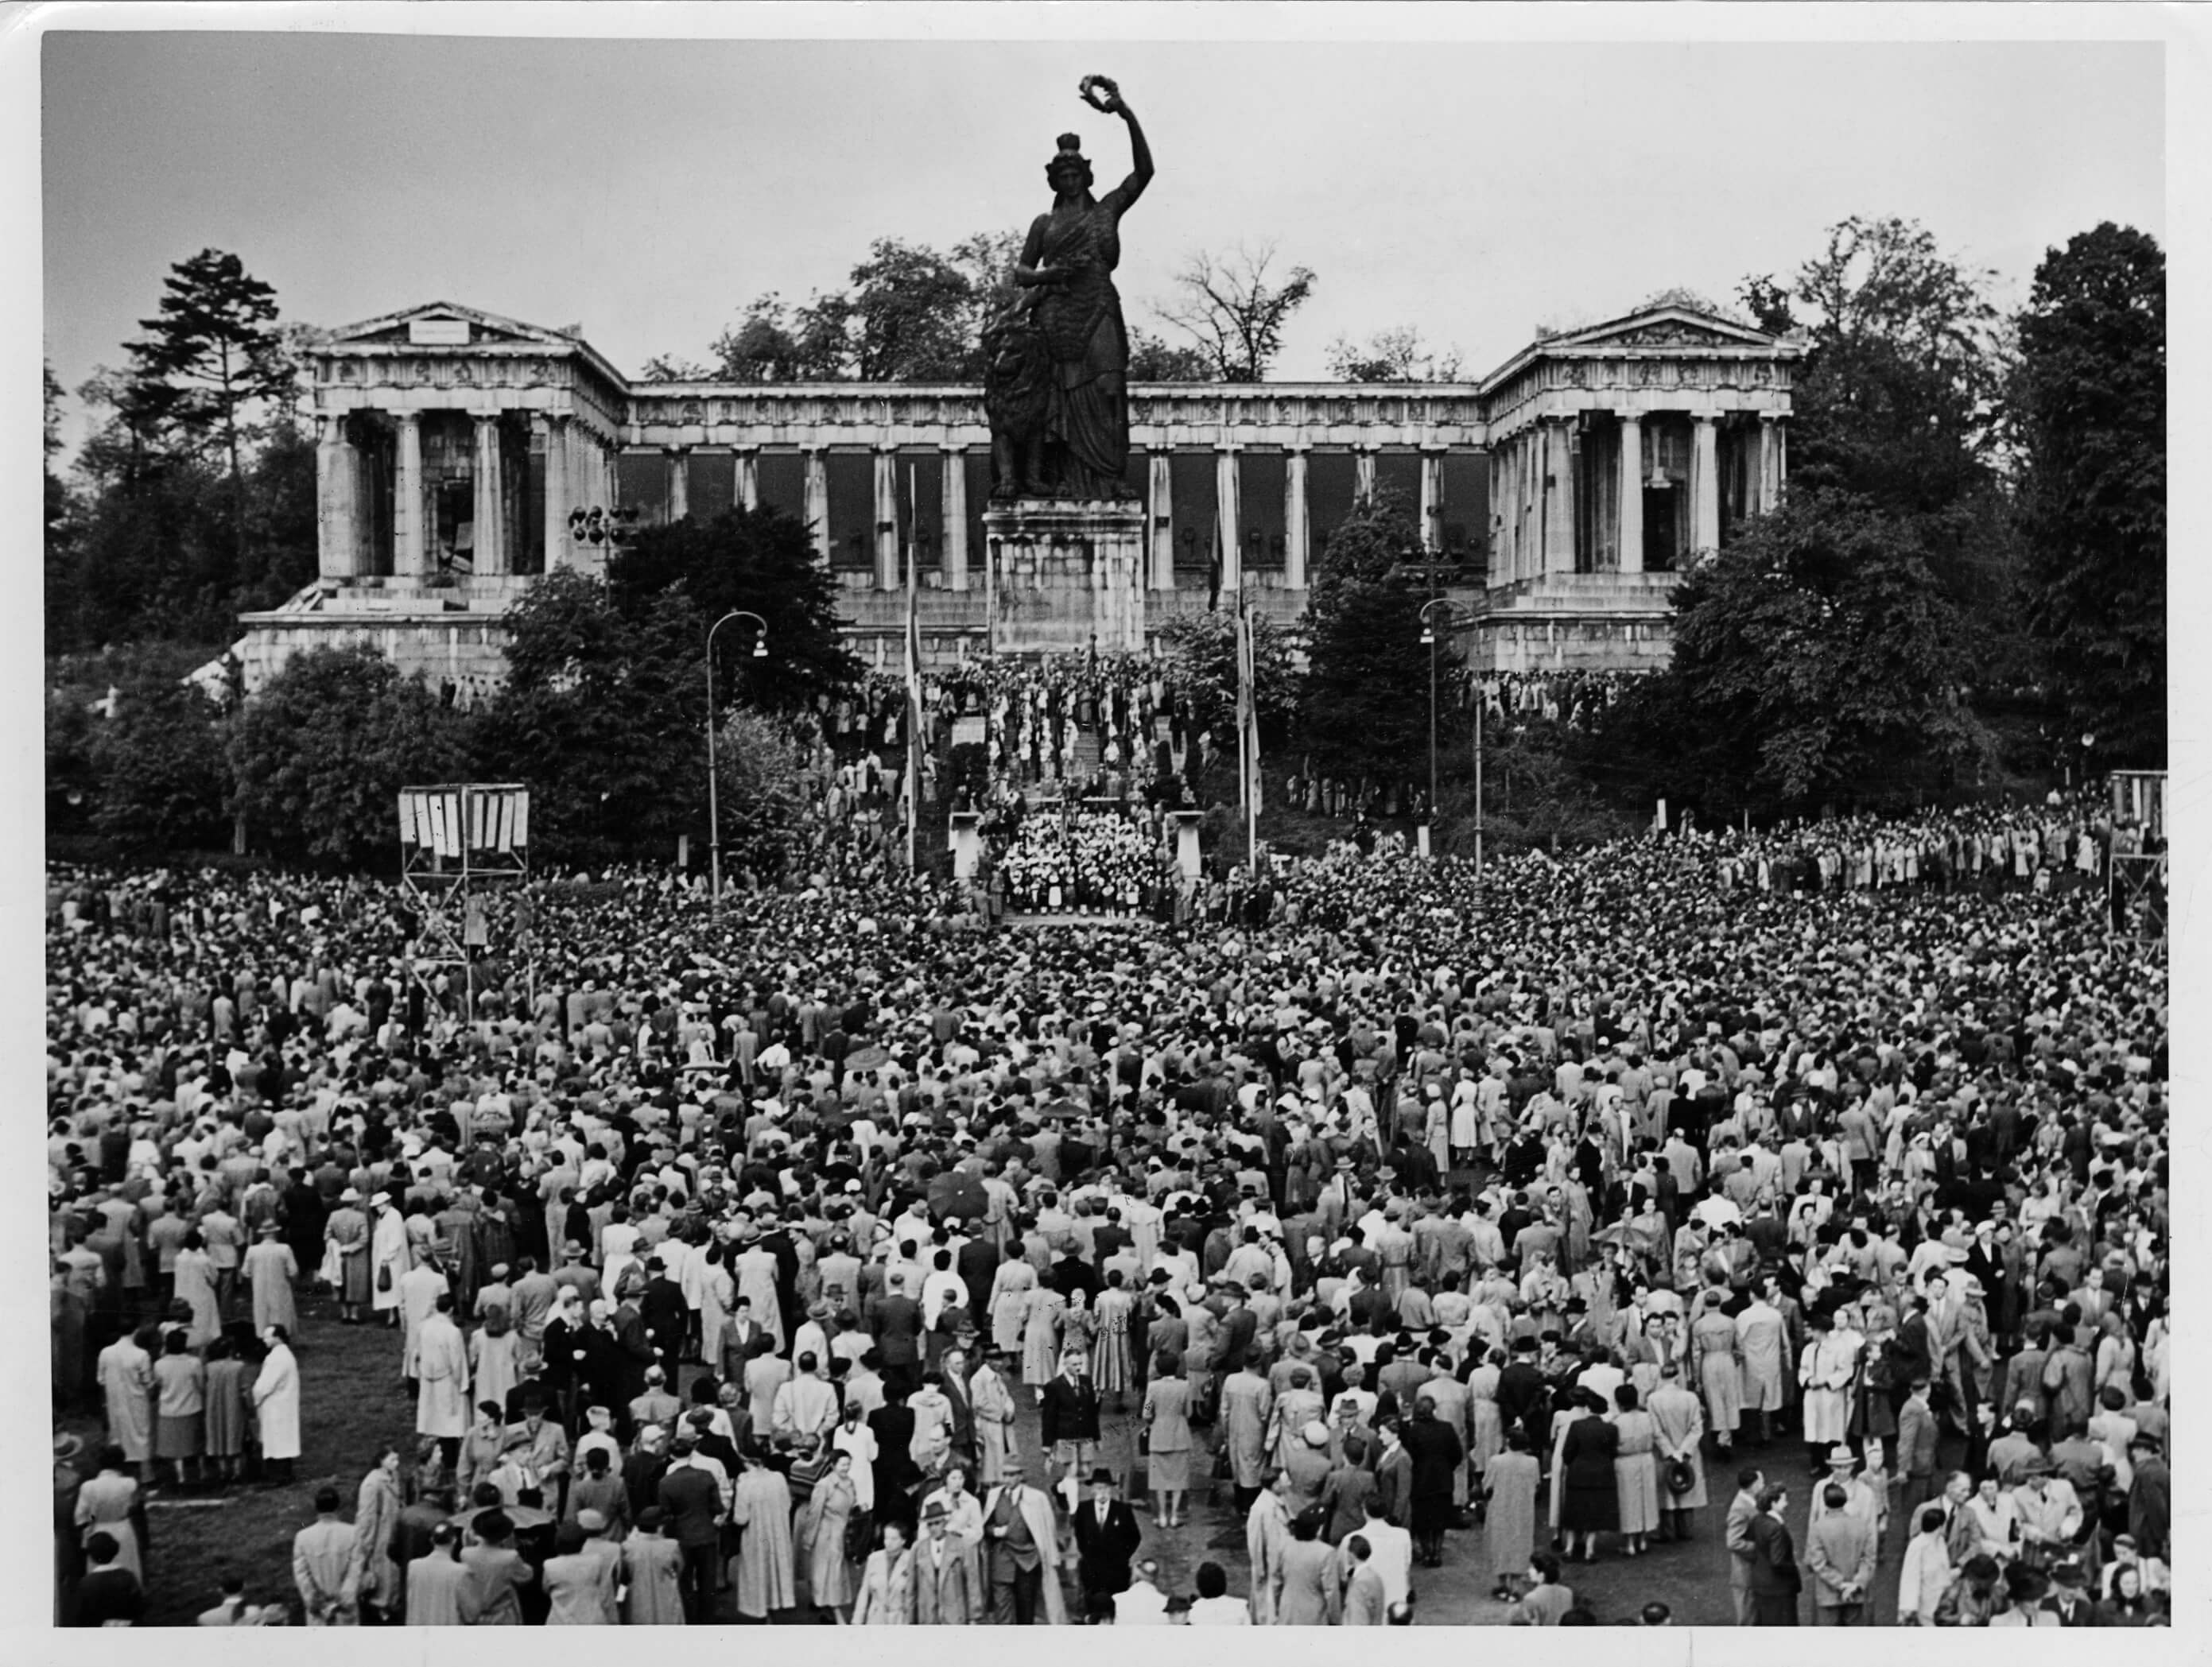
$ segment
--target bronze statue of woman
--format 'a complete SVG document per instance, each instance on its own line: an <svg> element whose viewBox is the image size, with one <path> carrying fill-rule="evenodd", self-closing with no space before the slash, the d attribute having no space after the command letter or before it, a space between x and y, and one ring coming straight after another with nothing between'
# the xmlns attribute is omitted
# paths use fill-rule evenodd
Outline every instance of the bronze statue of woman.
<svg viewBox="0 0 2212 1667"><path fill-rule="evenodd" d="M1032 222L1015 275L1016 283L1032 292L1031 319L1049 355L1052 370L1044 438L1044 472L1054 496L1116 500L1133 495L1124 478L1128 445L1127 387L1127 336L1112 274L1119 261L1119 221L1153 178L1153 161L1139 122L1110 80L1091 76L1082 85L1085 101L1126 121L1133 149L1133 172L1101 199L1091 195L1092 174L1074 134L1063 135L1046 172L1055 197L1052 209Z"/></svg>

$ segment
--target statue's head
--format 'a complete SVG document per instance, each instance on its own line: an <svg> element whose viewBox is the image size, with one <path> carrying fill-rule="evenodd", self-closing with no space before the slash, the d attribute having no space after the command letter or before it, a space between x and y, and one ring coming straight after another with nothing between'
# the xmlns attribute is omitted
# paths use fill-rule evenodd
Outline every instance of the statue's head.
<svg viewBox="0 0 2212 1667"><path fill-rule="evenodd" d="M1079 136L1073 132L1059 136L1057 154L1046 166L1048 182L1055 192L1090 190L1094 181L1091 166L1079 152Z"/></svg>

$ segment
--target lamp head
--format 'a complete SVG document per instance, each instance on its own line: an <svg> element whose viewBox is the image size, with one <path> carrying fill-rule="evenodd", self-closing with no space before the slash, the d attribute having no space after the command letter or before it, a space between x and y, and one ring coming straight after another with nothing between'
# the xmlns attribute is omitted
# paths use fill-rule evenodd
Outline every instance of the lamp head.
<svg viewBox="0 0 2212 1667"><path fill-rule="evenodd" d="M751 656L757 659L768 658L768 653L764 633L757 640Z"/></svg>

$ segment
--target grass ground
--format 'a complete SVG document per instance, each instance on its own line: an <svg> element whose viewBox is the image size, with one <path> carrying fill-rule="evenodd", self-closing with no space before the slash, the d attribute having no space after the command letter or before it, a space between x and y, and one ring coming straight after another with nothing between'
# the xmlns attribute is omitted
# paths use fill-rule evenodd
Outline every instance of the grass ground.
<svg viewBox="0 0 2212 1667"><path fill-rule="evenodd" d="M147 1505L149 1623L187 1624L220 1597L222 1575L233 1570L245 1577L249 1602L296 1601L290 1574L290 1543L297 1531L313 1520L313 1493L325 1482L338 1486L349 1518L358 1485L380 1441L405 1438L413 1428L412 1404L400 1390L398 1333L380 1328L343 1326L327 1299L304 1292L300 1298L301 1327L295 1345L301 1377L303 1450L292 1484L276 1487L240 1486L198 1493L161 1488ZM78 1434L91 1448L100 1440L102 1424L97 1406L87 1406L57 1418L55 1429Z"/></svg>

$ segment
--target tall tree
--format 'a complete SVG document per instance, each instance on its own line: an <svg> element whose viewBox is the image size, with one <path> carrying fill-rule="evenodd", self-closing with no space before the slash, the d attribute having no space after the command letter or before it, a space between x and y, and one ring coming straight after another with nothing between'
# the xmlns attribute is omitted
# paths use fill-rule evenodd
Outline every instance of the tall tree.
<svg viewBox="0 0 2212 1667"><path fill-rule="evenodd" d="M1401 325L1376 331L1361 344L1341 334L1328 348L1326 361L1329 375L1335 380L1369 383L1451 383L1462 379L1464 356L1456 346L1439 349L1424 341L1418 325Z"/></svg>
<svg viewBox="0 0 2212 1667"><path fill-rule="evenodd" d="M748 656L752 639L732 626L717 639L720 691L732 699L742 678L753 704L783 711L853 686L862 670L839 630L836 586L817 562L805 524L788 514L766 506L748 510L738 505L708 520L696 518L641 531L608 565L608 592L614 605L634 621L642 619L661 596L680 592L697 609L704 628L733 609L749 609L767 621L772 676L757 680ZM685 650L689 664L698 669L704 640Z"/></svg>
<svg viewBox="0 0 2212 1667"><path fill-rule="evenodd" d="M1967 626L1932 574L1925 518L1883 512L1856 494L1795 488L1788 502L1687 574L1674 591L1674 661L1616 706L1600 748L1647 760L1652 773L1630 789L1635 797L1666 794L1725 817L1742 809L1809 810L1831 799L1894 803L1947 782L1984 749L1987 740L1964 699Z"/></svg>
<svg viewBox="0 0 2212 1667"><path fill-rule="evenodd" d="M274 288L246 273L238 256L210 248L173 266L155 318L139 321L149 336L130 345L133 379L155 416L190 442L219 446L231 483L238 567L246 568L246 488L243 454L257 409L265 403L281 403L290 392L297 371L278 325Z"/></svg>
<svg viewBox="0 0 2212 1667"><path fill-rule="evenodd" d="M1197 383L1212 380L1214 367L1206 355L1192 345L1170 343L1139 326L1129 328L1129 355L1127 373L1129 382Z"/></svg>
<svg viewBox="0 0 2212 1667"><path fill-rule="evenodd" d="M1235 615L1225 609L1176 615L1159 632L1161 654L1181 705L1188 701L1189 723L1222 737L1234 737L1237 706L1237 661ZM1298 688L1288 635L1268 617L1255 611L1251 617L1255 651L1255 695L1259 720L1264 730L1279 730L1296 712Z"/></svg>
<svg viewBox="0 0 2212 1667"><path fill-rule="evenodd" d="M1323 769L1339 774L1417 773L1426 751L1431 652L1419 642L1423 593L1401 571L1421 547L1414 520L1399 497L1386 489L1358 503L1332 534L1312 573L1306 625L1309 664L1298 712L1300 739Z"/></svg>
<svg viewBox="0 0 2212 1667"><path fill-rule="evenodd" d="M1310 295L1317 280L1311 269L1294 264L1278 279L1271 273L1278 253L1273 243L1243 246L1224 256L1200 250L1191 254L1176 276L1174 298L1156 308L1162 319L1185 332L1212 367L1214 380L1235 383L1262 382L1281 350L1288 322Z"/></svg>
<svg viewBox="0 0 2212 1667"><path fill-rule="evenodd" d="M2097 755L2123 767L2163 767L2166 759L2165 253L2149 235L2106 221L2045 253L2018 325L2020 361L2009 401L2023 461L2019 503L2028 555L2029 623L2069 712L2069 725L2098 736Z"/></svg>
<svg viewBox="0 0 2212 1667"><path fill-rule="evenodd" d="M480 767L532 786L534 845L550 858L592 862L653 851L666 855L680 833L704 831L705 714L702 651L708 621L679 585L653 592L630 612L618 607L605 580L566 570L546 576L507 611L507 678L474 727Z"/></svg>

